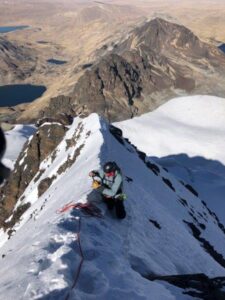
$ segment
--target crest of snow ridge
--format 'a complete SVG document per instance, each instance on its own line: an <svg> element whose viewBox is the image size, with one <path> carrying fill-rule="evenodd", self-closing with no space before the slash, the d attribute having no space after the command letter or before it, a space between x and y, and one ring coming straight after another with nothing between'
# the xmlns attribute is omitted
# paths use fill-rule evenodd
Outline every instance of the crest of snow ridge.
<svg viewBox="0 0 225 300"><path fill-rule="evenodd" d="M15 167L8 181L1 190L1 194L3 201L1 202L0 213L1 226L5 229L10 229L20 218L25 211L30 207L31 203L35 202L64 172L74 164L81 150L84 146L86 138L90 135L90 131L85 131L83 121L77 118L71 128L60 123L56 122L41 122L35 134L28 140L23 149L16 162ZM27 200L27 195L31 194L32 201ZM9 217L13 211L13 215L9 218Z"/></svg>
<svg viewBox="0 0 225 300"><path fill-rule="evenodd" d="M17 204L10 210L14 213L4 221L4 225L9 235L27 222L35 221L47 208L48 202L48 194L52 197L58 193L59 189L63 189L63 179L70 170L76 169L78 159L87 171L89 166L85 166L85 156L94 152L102 162L109 158L116 159L124 172L124 187L129 199L126 204L129 216L126 226L131 227L133 231L129 233L130 244L128 254L131 267L134 271L140 273L144 278L155 279L150 274L161 274L176 273L176 269L186 273L188 269L194 270L198 268L190 253L192 252L199 256L199 269L209 275L213 266L213 274L222 274L225 267L225 250L224 240L225 230L215 214L209 210L205 203L198 198L198 193L191 186L177 180L163 168L149 159L145 153L141 152L127 140L123 138L121 130L102 121L95 114L85 119L76 118L71 126L63 126L59 124L42 124L34 135L28 142L18 160L13 174L24 174L27 169L33 173L33 177L19 186L25 187L16 193L20 196L14 200ZM52 137L57 141L47 150L41 147L46 144L42 139L42 130L46 136ZM39 153L36 171L32 171L30 161L35 159L33 152ZM182 257L189 257L189 261L187 266L178 258L177 247L182 253ZM160 263L153 262L157 257L151 257L151 252L156 246ZM140 248L138 252L136 246L135 239L139 240ZM137 236L139 230L143 231L143 236ZM67 199L61 199L62 203L56 202L60 205ZM38 200L42 205L35 206ZM100 223L91 225L101 227ZM167 243L161 243L166 237ZM6 185L2 190L8 191ZM6 193L4 200L10 196ZM105 219L106 224L112 221ZM60 132L56 138L56 130ZM73 182L73 178L66 176ZM93 149L97 144L99 148ZM22 213L27 209L26 215Z"/></svg>

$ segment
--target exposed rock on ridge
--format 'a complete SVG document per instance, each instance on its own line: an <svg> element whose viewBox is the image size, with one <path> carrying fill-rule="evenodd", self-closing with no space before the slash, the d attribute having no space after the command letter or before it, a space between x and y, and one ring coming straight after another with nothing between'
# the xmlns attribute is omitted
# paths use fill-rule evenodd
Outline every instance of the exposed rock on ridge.
<svg viewBox="0 0 225 300"><path fill-rule="evenodd" d="M63 138L67 128L61 124L51 123L53 124L46 123L39 127L37 131L29 141L25 144L23 149L21 153L16 162L15 167L9 179L0 191L1 202L0 205L0 226L6 228L12 225L11 222L5 224L5 220L9 217L12 212L17 201L36 174L40 176L39 167L41 162L51 153Z"/></svg>

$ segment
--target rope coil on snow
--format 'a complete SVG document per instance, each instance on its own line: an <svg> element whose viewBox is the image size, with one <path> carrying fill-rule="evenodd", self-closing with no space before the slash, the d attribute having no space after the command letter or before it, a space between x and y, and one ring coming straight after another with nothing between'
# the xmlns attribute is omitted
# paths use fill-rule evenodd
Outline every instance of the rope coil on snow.
<svg viewBox="0 0 225 300"><path fill-rule="evenodd" d="M101 218L104 216L101 214L101 210L91 203L77 203L75 204L71 202L62 207L61 209L57 210L57 213L63 213L73 208L74 209L80 209L86 214L90 216Z"/></svg>

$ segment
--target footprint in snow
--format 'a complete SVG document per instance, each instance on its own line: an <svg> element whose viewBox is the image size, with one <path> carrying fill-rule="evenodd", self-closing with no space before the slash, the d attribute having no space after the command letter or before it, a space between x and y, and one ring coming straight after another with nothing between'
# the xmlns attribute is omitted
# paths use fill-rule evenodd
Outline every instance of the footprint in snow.
<svg viewBox="0 0 225 300"><path fill-rule="evenodd" d="M56 252L59 248L63 246L64 242L65 241L59 241L61 240L57 237L53 238L52 237L47 247L44 248L44 250L46 250L50 253L52 254Z"/></svg>
<svg viewBox="0 0 225 300"><path fill-rule="evenodd" d="M38 261L39 267L38 272L40 273L44 271L50 267L52 263L52 261L50 259L46 258L44 259L39 259Z"/></svg>
<svg viewBox="0 0 225 300"><path fill-rule="evenodd" d="M91 249L87 249L83 252L84 254L85 260L90 261L95 259L99 257L100 255L100 253L93 249L93 248Z"/></svg>
<svg viewBox="0 0 225 300"><path fill-rule="evenodd" d="M28 271L28 273L35 275L38 275L50 267L52 263L48 258L44 258L46 259L40 259L36 262L32 262L31 264L31 268Z"/></svg>
<svg viewBox="0 0 225 300"><path fill-rule="evenodd" d="M70 231L74 232L74 233L78 231L78 220L77 220L74 218L64 218L66 219L62 219L58 224L58 228L59 227L67 231Z"/></svg>

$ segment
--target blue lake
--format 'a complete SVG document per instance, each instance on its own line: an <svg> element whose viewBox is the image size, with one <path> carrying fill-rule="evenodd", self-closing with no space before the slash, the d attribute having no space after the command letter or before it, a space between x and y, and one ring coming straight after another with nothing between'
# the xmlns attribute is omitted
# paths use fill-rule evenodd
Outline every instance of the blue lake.
<svg viewBox="0 0 225 300"><path fill-rule="evenodd" d="M16 30L20 30L30 27L28 26L7 26L5 27L0 27L0 33L6 33L11 32Z"/></svg>
<svg viewBox="0 0 225 300"><path fill-rule="evenodd" d="M218 47L218 48L224 52L225 54L225 44L223 44Z"/></svg>
<svg viewBox="0 0 225 300"><path fill-rule="evenodd" d="M28 103L33 101L41 96L46 91L46 87L44 86L33 85L27 84L19 84L15 85L10 85L0 86L0 107L13 106L24 103Z"/></svg>
<svg viewBox="0 0 225 300"><path fill-rule="evenodd" d="M54 59L50 59L46 61L51 64L61 65L67 63L67 61L58 60Z"/></svg>

